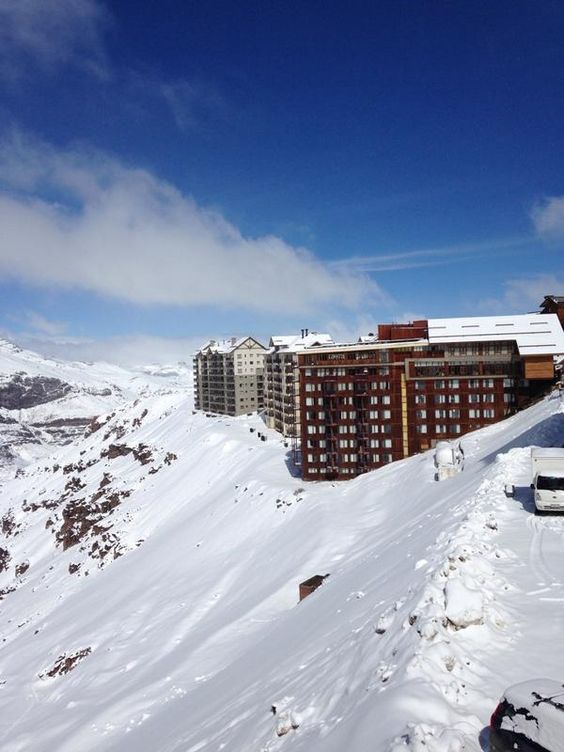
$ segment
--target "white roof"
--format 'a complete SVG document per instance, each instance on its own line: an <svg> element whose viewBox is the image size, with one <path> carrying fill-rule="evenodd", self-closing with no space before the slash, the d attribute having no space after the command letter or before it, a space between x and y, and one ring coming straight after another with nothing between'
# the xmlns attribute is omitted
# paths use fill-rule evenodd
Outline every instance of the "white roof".
<svg viewBox="0 0 564 752"><path fill-rule="evenodd" d="M253 337L247 336L237 338L233 337L228 339L218 341L214 340L210 340L198 350L198 353L207 353L212 352L220 354L227 354L235 350L248 340L251 339L256 342ZM257 343L261 348L266 349L258 341Z"/></svg>
<svg viewBox="0 0 564 752"><path fill-rule="evenodd" d="M428 319L428 334L430 343L492 341L511 340L516 341L520 355L555 355L564 353L564 332L556 314L524 314L522 315L432 319Z"/></svg>
<svg viewBox="0 0 564 752"><path fill-rule="evenodd" d="M303 337L300 335L276 335L271 337L270 344L271 348L282 349L288 351L302 350L308 347L312 347L318 345L334 344L334 341L330 335L325 333L310 332L309 334Z"/></svg>
<svg viewBox="0 0 564 752"><path fill-rule="evenodd" d="M369 343L378 341L378 336L375 334L370 334L366 335L360 335L358 339L359 344L360 343Z"/></svg>

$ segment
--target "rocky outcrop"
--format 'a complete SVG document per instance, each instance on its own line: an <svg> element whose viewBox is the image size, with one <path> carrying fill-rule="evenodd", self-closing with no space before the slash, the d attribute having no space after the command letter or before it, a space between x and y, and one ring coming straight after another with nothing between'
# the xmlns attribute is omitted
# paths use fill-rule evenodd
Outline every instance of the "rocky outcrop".
<svg viewBox="0 0 564 752"><path fill-rule="evenodd" d="M0 407L10 410L17 410L30 408L62 398L71 391L72 387L68 384L56 378L40 376L30 376L23 373L16 373L7 381L0 384Z"/></svg>
<svg viewBox="0 0 564 752"><path fill-rule="evenodd" d="M57 676L61 676L66 674L73 670L79 662L89 655L92 651L90 647L68 654L64 653L57 658L52 668L43 672L38 676L42 679L48 677L53 678Z"/></svg>

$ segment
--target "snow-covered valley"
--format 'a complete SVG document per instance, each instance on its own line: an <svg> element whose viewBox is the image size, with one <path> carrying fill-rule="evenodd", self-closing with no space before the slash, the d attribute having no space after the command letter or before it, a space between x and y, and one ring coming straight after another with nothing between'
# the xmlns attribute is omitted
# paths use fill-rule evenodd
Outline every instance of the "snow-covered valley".
<svg viewBox="0 0 564 752"><path fill-rule="evenodd" d="M24 467L6 469L0 490L0 681L2 750L12 752L138 750L145 752L274 752L285 750L300 752L476 752L487 749L487 722L506 685L540 675L563 679L564 658L559 649L564 620L564 517L534 517L530 488L530 447L564 444L564 412L557 393L509 420L464 437L465 469L459 476L437 484L431 451L344 483L305 483L293 474L284 441L256 416L232 419L195 413L188 382L147 374L147 383L115 400L86 432L64 446L52 445ZM298 583L317 573L330 575L316 592L298 604ZM514 499L504 496L507 483L517 486ZM105 381L90 368L93 389Z"/></svg>

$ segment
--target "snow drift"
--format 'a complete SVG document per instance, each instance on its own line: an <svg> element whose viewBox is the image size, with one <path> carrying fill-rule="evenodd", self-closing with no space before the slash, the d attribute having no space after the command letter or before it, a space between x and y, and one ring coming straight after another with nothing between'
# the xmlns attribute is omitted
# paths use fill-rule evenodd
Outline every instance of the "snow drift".
<svg viewBox="0 0 564 752"><path fill-rule="evenodd" d="M349 752L474 752L487 747L486 723L506 685L542 674L558 679L564 675L564 659L558 651L564 595L564 519L534 517L529 485L530 445L560 445L564 440L564 414L555 396L510 419L463 438L465 469L461 474L438 485L431 451L344 483L305 483L295 476L282 440L255 416L230 419L194 414L190 391L177 383L166 390L148 390L99 417L88 434L6 479L1 489L0 584L0 681L2 749L10 752L116 750L195 752L199 750ZM298 604L298 584L314 574L331 574L314 594ZM507 482L517 486L514 499L503 494ZM258 441L250 427L267 434L267 442Z"/></svg>

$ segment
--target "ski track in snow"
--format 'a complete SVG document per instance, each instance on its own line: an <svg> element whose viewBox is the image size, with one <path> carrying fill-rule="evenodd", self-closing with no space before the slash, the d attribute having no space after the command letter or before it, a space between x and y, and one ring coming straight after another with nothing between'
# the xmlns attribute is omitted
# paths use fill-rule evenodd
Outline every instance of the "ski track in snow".
<svg viewBox="0 0 564 752"><path fill-rule="evenodd" d="M0 539L12 556L7 572L0 573L0 588L16 586L0 603L0 681L2 750L12 752L136 750L140 752L190 752L224 750L232 752L381 752L477 752L488 747L484 726L506 685L537 675L564 677L564 659L558 652L564 597L564 518L533 516L530 488L530 446L564 443L564 414L554 396L502 423L462 438L466 457L464 473L441 483L435 482L431 451L346 483L305 483L289 474L282 440L256 417L210 418L192 412L192 398L177 387L119 408L103 429L27 468L24 476L3 483L0 516L11 508L21 529ZM78 474L88 494L97 490L104 473L111 475L110 489L131 491L107 517L124 553L101 567L82 542L62 551L45 525L55 509L23 513L21 503L58 497L71 476L50 468L96 460ZM152 463L143 466L130 455L109 459L100 455L114 442L151 447ZM38 678L61 656L87 649L92 650L65 676ZM314 574L331 574L319 590L298 606L298 583ZM28 571L15 578L14 566L26 560ZM504 497L507 483L517 486L515 499ZM267 442L257 441L256 428L266 433ZM75 574L68 574L69 563L81 565ZM164 458L172 451L178 458L166 465Z"/></svg>

